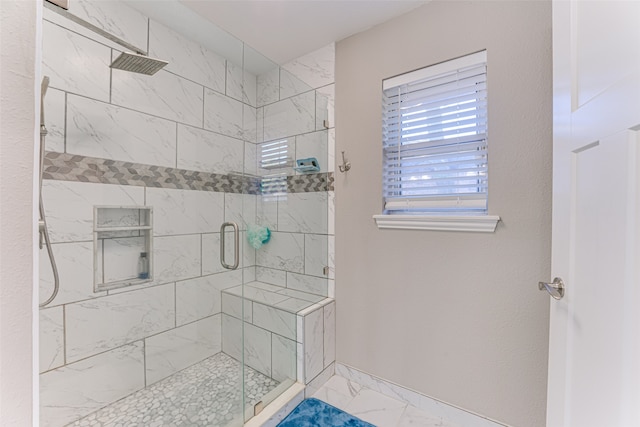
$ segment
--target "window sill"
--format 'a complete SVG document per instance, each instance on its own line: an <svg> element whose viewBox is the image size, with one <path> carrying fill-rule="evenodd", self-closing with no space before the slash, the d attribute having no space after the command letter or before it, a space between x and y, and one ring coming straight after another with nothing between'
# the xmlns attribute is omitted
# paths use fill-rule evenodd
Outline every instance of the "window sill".
<svg viewBox="0 0 640 427"><path fill-rule="evenodd" d="M373 217L379 229L429 230L444 231L453 231L484 232L491 233L495 231L497 224L500 220L499 216L484 215L470 216L437 216L415 215L374 215Z"/></svg>

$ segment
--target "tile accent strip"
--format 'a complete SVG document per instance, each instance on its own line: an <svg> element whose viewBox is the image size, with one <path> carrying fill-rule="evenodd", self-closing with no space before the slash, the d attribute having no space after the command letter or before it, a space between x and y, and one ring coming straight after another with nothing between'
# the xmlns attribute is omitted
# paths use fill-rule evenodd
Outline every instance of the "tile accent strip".
<svg viewBox="0 0 640 427"><path fill-rule="evenodd" d="M220 174L120 161L47 151L45 155L43 179L55 180L85 182L152 187L235 193L259 194L261 190L260 178L243 176L239 174ZM334 181L333 172L292 176L287 177L287 193L330 191L334 190Z"/></svg>

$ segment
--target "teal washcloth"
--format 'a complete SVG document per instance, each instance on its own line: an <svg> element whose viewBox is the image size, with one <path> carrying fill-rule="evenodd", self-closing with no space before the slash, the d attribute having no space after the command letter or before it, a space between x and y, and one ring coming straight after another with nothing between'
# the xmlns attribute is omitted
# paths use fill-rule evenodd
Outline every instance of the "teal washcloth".
<svg viewBox="0 0 640 427"><path fill-rule="evenodd" d="M247 231L247 238L250 245L255 249L259 249L262 245L267 243L270 240L271 234L270 230L267 227L255 225L249 225Z"/></svg>

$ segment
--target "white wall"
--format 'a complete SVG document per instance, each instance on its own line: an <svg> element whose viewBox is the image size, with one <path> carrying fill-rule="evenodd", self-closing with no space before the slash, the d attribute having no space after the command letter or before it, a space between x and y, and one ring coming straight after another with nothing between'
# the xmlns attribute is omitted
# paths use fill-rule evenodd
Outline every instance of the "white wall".
<svg viewBox="0 0 640 427"><path fill-rule="evenodd" d="M35 122L36 38L38 3L32 2L3 0L0 4L2 50L0 62L0 266L0 406L0 425L29 426L33 421L32 411L33 369L32 351L34 257L33 250L33 184Z"/></svg>
<svg viewBox="0 0 640 427"><path fill-rule="evenodd" d="M502 2L435 1L403 16L337 43L336 59L336 152L344 150L353 167L348 173L336 175L336 251L337 361L402 385L457 406L507 424L521 426L543 426L545 418L548 338L548 297L537 290L537 282L550 272L552 107L551 76L551 2L542 1ZM484 49L488 51L489 131L489 213L503 218L494 234L481 233L378 230L371 216L381 213L381 79Z"/></svg>

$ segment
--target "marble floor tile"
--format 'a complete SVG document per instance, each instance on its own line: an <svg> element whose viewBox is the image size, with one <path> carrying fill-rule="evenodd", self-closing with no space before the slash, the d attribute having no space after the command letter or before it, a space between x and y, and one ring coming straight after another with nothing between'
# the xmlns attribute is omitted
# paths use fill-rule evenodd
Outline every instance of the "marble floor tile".
<svg viewBox="0 0 640 427"><path fill-rule="evenodd" d="M241 391L239 362L223 353L219 353L202 362L177 373L170 377L114 403L75 422L71 426L175 426L204 427L225 426L241 414ZM254 404L266 394L277 386L278 382L248 367L245 367L245 388L247 404Z"/></svg>
<svg viewBox="0 0 640 427"><path fill-rule="evenodd" d="M363 389L358 394L347 406L345 411L363 420L371 423L379 427L395 427L400 419L407 405L406 403L386 396L370 389Z"/></svg>
<svg viewBox="0 0 640 427"><path fill-rule="evenodd" d="M344 395L351 396L349 397L354 398L360 391L363 387L359 384L349 380L343 377L338 375L333 375L323 386L334 390Z"/></svg>
<svg viewBox="0 0 640 427"><path fill-rule="evenodd" d="M316 393L314 393L312 397L316 398L325 402L337 408L342 410L346 410L347 406L353 401L354 397L343 394L333 389L326 386L322 386Z"/></svg>
<svg viewBox="0 0 640 427"><path fill-rule="evenodd" d="M430 413L362 386L362 385L338 375L332 375L312 396L379 427L409 427L413 426L426 427L460 427L460 425L453 422L443 416Z"/></svg>
<svg viewBox="0 0 640 427"><path fill-rule="evenodd" d="M428 427L456 427L458 426L442 418L443 417L430 414L415 407L409 405L407 406L396 427L409 427L413 426Z"/></svg>

